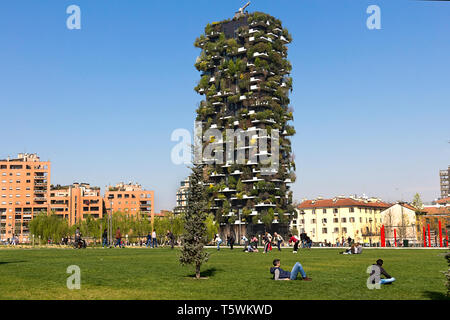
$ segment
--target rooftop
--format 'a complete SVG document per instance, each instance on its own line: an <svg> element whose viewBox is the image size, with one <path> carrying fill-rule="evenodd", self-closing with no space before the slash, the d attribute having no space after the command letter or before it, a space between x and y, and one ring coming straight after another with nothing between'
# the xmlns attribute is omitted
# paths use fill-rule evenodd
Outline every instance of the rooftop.
<svg viewBox="0 0 450 320"><path fill-rule="evenodd" d="M340 198L327 199L305 200L297 207L300 209L325 208L344 207L356 207L379 208L387 208L391 206L391 204L385 203L379 200L371 200L373 201L368 200L348 198L344 198L338 197Z"/></svg>

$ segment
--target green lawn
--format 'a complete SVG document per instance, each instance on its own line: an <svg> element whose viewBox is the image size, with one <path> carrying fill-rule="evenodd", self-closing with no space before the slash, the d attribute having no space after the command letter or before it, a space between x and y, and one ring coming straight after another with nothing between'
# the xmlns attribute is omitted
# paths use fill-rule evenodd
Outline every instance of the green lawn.
<svg viewBox="0 0 450 320"><path fill-rule="evenodd" d="M362 255L349 256L338 254L338 250L330 249L300 250L298 254L293 254L291 249L285 249L280 253L274 251L268 254L256 253L245 253L238 249L233 250L223 249L219 252L210 248L210 261L202 267L203 275L209 279L192 280L193 268L181 267L178 262L179 251L167 249L97 249L89 248L85 250L63 249L0 249L0 299L210 299L214 300L221 299L299 299L443 299L446 293L444 276L441 272L447 268L444 256L446 250L365 250ZM378 290L369 290L366 286L366 268L380 257L385 261L385 269L398 280L393 285L385 286ZM289 270L297 260L301 262L312 282L296 281L272 281L269 269L274 258L281 259L282 267ZM81 290L68 290L66 286L66 268L70 265L78 265L81 269Z"/></svg>

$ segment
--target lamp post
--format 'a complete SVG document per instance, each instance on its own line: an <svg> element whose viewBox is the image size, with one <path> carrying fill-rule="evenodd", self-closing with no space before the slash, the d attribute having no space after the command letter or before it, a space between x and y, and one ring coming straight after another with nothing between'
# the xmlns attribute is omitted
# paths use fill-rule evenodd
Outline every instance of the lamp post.
<svg viewBox="0 0 450 320"><path fill-rule="evenodd" d="M238 212L239 219L238 234L238 243L240 246L241 242L241 210L243 209L239 209Z"/></svg>
<svg viewBox="0 0 450 320"><path fill-rule="evenodd" d="M110 211L108 217L108 236L109 246L112 247L112 215L113 205L113 201L110 201Z"/></svg>

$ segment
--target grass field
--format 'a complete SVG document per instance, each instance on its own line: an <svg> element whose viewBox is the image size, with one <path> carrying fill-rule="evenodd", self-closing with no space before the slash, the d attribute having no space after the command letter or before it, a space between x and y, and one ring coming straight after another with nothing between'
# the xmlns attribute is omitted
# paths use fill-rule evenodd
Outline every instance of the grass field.
<svg viewBox="0 0 450 320"><path fill-rule="evenodd" d="M85 250L63 249L0 249L0 299L173 299L177 300L206 299L210 300L229 299L256 299L273 300L292 299L297 300L320 299L330 300L351 299L445 299L445 278L441 271L448 269L444 256L447 250L389 250L385 249L365 250L362 255L339 255L338 250L330 249L300 250L298 254L293 254L291 249L285 249L280 253L274 251L268 254L256 253L245 253L240 249L231 250L223 249L219 252L209 248L210 260L202 268L202 275L209 279L192 280L193 268L179 266L178 260L179 251L162 248L154 249L127 248L123 249L97 249L89 248ZM280 258L284 269L289 270L296 261L300 261L313 281L272 281L269 269L274 258ZM392 285L384 286L379 290L369 290L366 286L366 268L379 258L385 261L384 268L398 280ZM81 270L81 290L69 290L66 286L67 275L66 270L69 265L78 265Z"/></svg>

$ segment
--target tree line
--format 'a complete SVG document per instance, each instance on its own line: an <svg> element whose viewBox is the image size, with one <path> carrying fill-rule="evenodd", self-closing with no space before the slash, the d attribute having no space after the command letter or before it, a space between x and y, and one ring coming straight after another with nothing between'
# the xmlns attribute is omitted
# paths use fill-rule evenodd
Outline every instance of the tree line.
<svg viewBox="0 0 450 320"><path fill-rule="evenodd" d="M96 219L91 216L88 216L77 224L71 225L68 219L63 218L53 213L43 212L29 222L30 235L34 235L35 241L39 241L47 243L49 240L55 243L60 243L63 237L73 237L77 228L79 228L83 238L88 238L100 241L104 230L108 228L108 216ZM123 238L127 235L131 242L135 242L145 238L149 232L155 231L157 235L159 242L163 241L168 230L170 230L177 239L184 233L184 214L176 215L170 212L165 217L155 217L153 226L148 216L139 214L132 216L121 212L117 212L112 214L112 227L113 233L119 227ZM209 216L206 221L208 242L212 240L218 229L218 225L214 220L214 216Z"/></svg>

